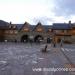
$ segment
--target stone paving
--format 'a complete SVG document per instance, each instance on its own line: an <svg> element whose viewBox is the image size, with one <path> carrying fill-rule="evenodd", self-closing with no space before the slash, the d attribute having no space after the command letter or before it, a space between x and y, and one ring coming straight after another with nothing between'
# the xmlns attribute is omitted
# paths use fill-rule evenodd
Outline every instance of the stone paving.
<svg viewBox="0 0 75 75"><path fill-rule="evenodd" d="M75 73L74 72L64 71L50 71L54 68L54 69L59 68L65 68L67 64L71 64L70 63L67 59L62 52L63 51L72 62L74 65L75 63L75 50L74 50L75 48L70 45L64 45L63 47L59 47L53 48L51 44L48 44L48 49L47 47L48 52L46 53L42 53L41 50L45 45L46 44L32 44L32 45L28 43L27 44L23 43L0 43L0 75L75 75ZM51 67L51 70L50 69Z"/></svg>

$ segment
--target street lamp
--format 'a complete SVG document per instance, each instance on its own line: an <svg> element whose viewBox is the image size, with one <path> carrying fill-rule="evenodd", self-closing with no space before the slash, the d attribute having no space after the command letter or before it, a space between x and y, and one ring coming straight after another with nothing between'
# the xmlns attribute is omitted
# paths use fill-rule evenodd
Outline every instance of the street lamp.
<svg viewBox="0 0 75 75"><path fill-rule="evenodd" d="M30 36L29 38L30 40L31 46L33 41L33 36Z"/></svg>

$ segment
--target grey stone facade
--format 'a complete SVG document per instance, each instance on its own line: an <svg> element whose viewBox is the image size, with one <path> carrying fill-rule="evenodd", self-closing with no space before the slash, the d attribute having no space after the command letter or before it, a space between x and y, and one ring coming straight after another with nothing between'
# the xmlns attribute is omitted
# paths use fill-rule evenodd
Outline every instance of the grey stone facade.
<svg viewBox="0 0 75 75"><path fill-rule="evenodd" d="M75 26L73 24L69 23L55 23L52 25L42 25L39 21L39 23L36 24L38 25L31 25L27 22L26 22L23 24L13 24L10 22L11 23L7 23L3 21L0 22L4 22L0 24L0 41L3 40L1 41L16 42L37 42L48 43L46 42L50 43L52 43L50 42L54 40L54 42L57 42L62 39L65 41L66 40L73 42L75 42L75 33L73 33L75 29L74 28ZM71 34L72 32L73 34L74 35Z"/></svg>

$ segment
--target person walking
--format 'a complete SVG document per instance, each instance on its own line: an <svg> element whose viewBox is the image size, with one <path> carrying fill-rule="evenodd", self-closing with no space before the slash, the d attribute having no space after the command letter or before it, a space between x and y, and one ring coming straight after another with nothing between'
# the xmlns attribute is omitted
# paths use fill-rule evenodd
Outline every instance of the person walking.
<svg viewBox="0 0 75 75"><path fill-rule="evenodd" d="M60 44L61 48L63 44L63 40L61 39Z"/></svg>

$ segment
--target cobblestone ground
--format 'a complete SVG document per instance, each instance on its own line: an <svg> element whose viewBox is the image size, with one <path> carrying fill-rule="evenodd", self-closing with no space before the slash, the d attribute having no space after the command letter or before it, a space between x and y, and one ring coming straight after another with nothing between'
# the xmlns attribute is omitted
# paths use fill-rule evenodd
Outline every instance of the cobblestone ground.
<svg viewBox="0 0 75 75"><path fill-rule="evenodd" d="M22 43L0 43L0 75L75 75L75 73L74 72L59 70L56 69L59 68L57 69L62 68L71 68L73 67L74 69L75 59L75 47L74 47L75 45L64 45L63 47L59 47L53 48L51 44L48 44L48 49L47 47L48 52L46 53L42 53L41 50L45 45L46 44L32 44L26 43L28 44ZM73 64L73 66L72 67L68 65ZM56 70L58 71L55 71Z"/></svg>

